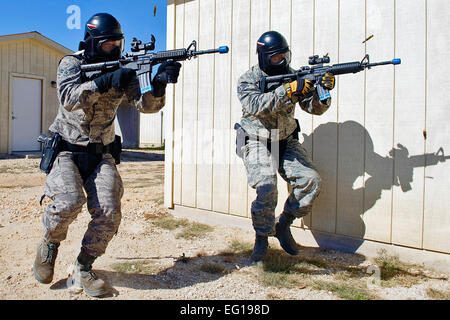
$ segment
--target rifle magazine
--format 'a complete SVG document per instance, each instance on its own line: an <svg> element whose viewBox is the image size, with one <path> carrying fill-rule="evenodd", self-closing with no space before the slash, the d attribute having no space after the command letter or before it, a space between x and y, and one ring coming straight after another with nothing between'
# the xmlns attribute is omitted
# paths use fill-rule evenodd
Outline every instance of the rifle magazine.
<svg viewBox="0 0 450 320"><path fill-rule="evenodd" d="M153 89L153 87L151 83L151 74L150 72L146 72L144 73L138 75L138 76L141 93L142 94L146 93L146 92L154 90Z"/></svg>

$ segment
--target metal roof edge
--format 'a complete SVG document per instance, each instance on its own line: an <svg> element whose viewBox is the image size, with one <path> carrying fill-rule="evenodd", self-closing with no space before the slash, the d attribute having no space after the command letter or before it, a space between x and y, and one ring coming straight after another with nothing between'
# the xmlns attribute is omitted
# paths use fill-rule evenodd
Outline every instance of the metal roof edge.
<svg viewBox="0 0 450 320"><path fill-rule="evenodd" d="M54 41L44 36L40 33L37 31L32 31L30 32L22 33L6 35L0 35L0 42L12 41L16 40L29 39L35 39L45 43L46 44L65 54L71 54L74 52L73 51Z"/></svg>

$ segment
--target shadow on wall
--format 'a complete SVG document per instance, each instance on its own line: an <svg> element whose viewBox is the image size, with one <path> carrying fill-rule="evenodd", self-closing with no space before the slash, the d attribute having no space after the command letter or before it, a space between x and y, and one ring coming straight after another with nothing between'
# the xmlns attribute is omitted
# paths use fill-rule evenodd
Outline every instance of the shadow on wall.
<svg viewBox="0 0 450 320"><path fill-rule="evenodd" d="M395 186L400 186L403 192L410 192L414 168L435 165L450 158L450 156L445 156L442 147L437 152L410 156L407 148L401 144L389 151L388 155L382 156L374 152L373 140L370 135L362 125L354 121L347 121L343 123L330 122L317 127L311 135L303 134L304 140L302 144L307 150L312 150L312 141L315 140L315 145L324 144L330 144L330 150L336 150L336 134L339 134L339 153L337 197L337 213L339 217L339 224L336 232L350 237L344 239L335 235L313 230L313 235L319 246L353 253L360 247L364 240L365 230L365 225L362 217L381 197L382 190L388 190ZM321 210L321 204L335 200L326 198L333 197L333 192L327 192L327 189L333 190L337 186L324 183L322 187L321 193L314 206L312 220L314 221L314 211ZM328 168L318 159L314 159L313 162L324 181L328 181L327 176L333 168Z"/></svg>

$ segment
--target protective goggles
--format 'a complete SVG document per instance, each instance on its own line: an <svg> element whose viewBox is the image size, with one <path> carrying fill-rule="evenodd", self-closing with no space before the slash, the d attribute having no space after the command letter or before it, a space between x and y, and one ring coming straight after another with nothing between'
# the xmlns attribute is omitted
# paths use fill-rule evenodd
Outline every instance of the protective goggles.
<svg viewBox="0 0 450 320"><path fill-rule="evenodd" d="M121 39L104 39L99 41L97 46L103 50L104 51L110 51L116 47L120 48L120 52L123 52L124 46L124 38L119 38Z"/></svg>
<svg viewBox="0 0 450 320"><path fill-rule="evenodd" d="M291 60L291 52L289 49L288 51L280 53L274 53L268 56L271 65L275 65L274 66L283 64L283 60L286 60L286 64L290 64Z"/></svg>

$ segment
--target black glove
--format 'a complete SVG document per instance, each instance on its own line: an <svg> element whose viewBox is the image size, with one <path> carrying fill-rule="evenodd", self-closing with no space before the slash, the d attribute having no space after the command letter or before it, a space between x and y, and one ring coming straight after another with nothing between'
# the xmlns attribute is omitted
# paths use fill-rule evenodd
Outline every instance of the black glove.
<svg viewBox="0 0 450 320"><path fill-rule="evenodd" d="M107 73L93 80L96 84L98 88L100 93L106 92L111 88L115 88L119 90L125 89L132 80L136 79L136 73L133 69L127 68L120 68L113 72Z"/></svg>
<svg viewBox="0 0 450 320"><path fill-rule="evenodd" d="M162 85L167 85L167 83L176 83L178 78L181 65L179 62L173 61L166 61L160 65L156 74L153 80L154 82L159 84Z"/></svg>
<svg viewBox="0 0 450 320"><path fill-rule="evenodd" d="M165 92L165 88L168 83L176 83L178 78L181 65L179 62L173 61L167 61L162 63L159 67L157 72L153 80L153 86L154 88L153 95L157 97L163 96Z"/></svg>

